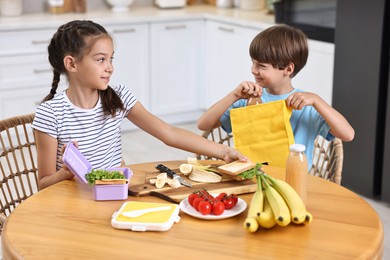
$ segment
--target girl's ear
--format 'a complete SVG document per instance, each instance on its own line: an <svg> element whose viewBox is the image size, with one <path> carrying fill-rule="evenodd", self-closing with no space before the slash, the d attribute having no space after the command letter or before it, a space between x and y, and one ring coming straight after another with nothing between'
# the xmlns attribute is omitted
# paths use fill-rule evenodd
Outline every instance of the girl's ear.
<svg viewBox="0 0 390 260"><path fill-rule="evenodd" d="M292 63L290 63L285 67L284 71L285 75L291 77L292 73L293 74L295 67L296 66Z"/></svg>
<svg viewBox="0 0 390 260"><path fill-rule="evenodd" d="M69 55L65 56L63 60L64 64L66 70L70 72L76 72L77 70L76 61L75 63L75 58L72 56Z"/></svg>

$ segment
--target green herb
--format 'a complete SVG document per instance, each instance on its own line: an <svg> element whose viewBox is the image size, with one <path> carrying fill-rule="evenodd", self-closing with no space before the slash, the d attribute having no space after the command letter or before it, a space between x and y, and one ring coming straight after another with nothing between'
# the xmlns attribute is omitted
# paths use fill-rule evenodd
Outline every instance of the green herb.
<svg viewBox="0 0 390 260"><path fill-rule="evenodd" d="M96 180L109 179L125 179L125 177L122 172L118 171L111 171L99 169L97 170L93 170L85 175L86 180L87 180L89 185L93 185L94 184Z"/></svg>
<svg viewBox="0 0 390 260"><path fill-rule="evenodd" d="M253 168L243 172L238 175L239 176L244 179L251 179L255 177L256 175L264 173L260 170L260 169L262 165L261 163L256 163L256 166Z"/></svg>

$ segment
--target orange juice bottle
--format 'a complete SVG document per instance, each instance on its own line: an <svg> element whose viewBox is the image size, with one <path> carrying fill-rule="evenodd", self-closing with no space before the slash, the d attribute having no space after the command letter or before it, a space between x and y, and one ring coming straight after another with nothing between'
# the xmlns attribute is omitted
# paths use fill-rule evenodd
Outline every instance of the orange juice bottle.
<svg viewBox="0 0 390 260"><path fill-rule="evenodd" d="M305 149L306 149L305 145L299 144L294 144L290 146L290 152L286 164L286 182L290 184L296 191L302 199L306 206L307 188L308 162L305 153Z"/></svg>

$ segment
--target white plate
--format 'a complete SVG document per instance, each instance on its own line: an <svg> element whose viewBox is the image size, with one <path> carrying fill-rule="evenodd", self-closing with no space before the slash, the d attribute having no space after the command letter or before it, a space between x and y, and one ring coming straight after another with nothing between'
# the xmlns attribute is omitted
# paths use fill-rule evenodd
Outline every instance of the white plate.
<svg viewBox="0 0 390 260"><path fill-rule="evenodd" d="M211 220L216 220L229 218L237 215L244 211L246 209L247 205L245 201L239 198L237 203L232 209L228 210L225 209L223 213L220 215L212 215L214 214L203 215L191 206L188 201L188 198L186 198L181 201L179 205L181 210L185 212L187 214L197 218Z"/></svg>

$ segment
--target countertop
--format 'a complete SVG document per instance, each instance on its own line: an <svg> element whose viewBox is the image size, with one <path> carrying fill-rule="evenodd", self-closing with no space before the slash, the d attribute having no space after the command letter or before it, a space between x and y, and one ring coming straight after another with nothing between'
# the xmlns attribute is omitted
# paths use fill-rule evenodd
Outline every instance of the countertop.
<svg viewBox="0 0 390 260"><path fill-rule="evenodd" d="M125 13L112 13L109 9L99 10L92 10L82 14L78 13L51 14L49 13L25 14L15 17L0 17L0 31L10 31L45 28L55 28L64 23L71 20L79 19L83 20L88 19L105 25L114 24L157 22L172 21L184 19L206 19L229 23L244 26L256 28L262 28L274 25L274 15L268 14L266 10L254 11L247 11L236 8L217 8L212 5L199 5L189 5L183 8L173 9L163 9L153 6L139 6L131 7L129 11Z"/></svg>

